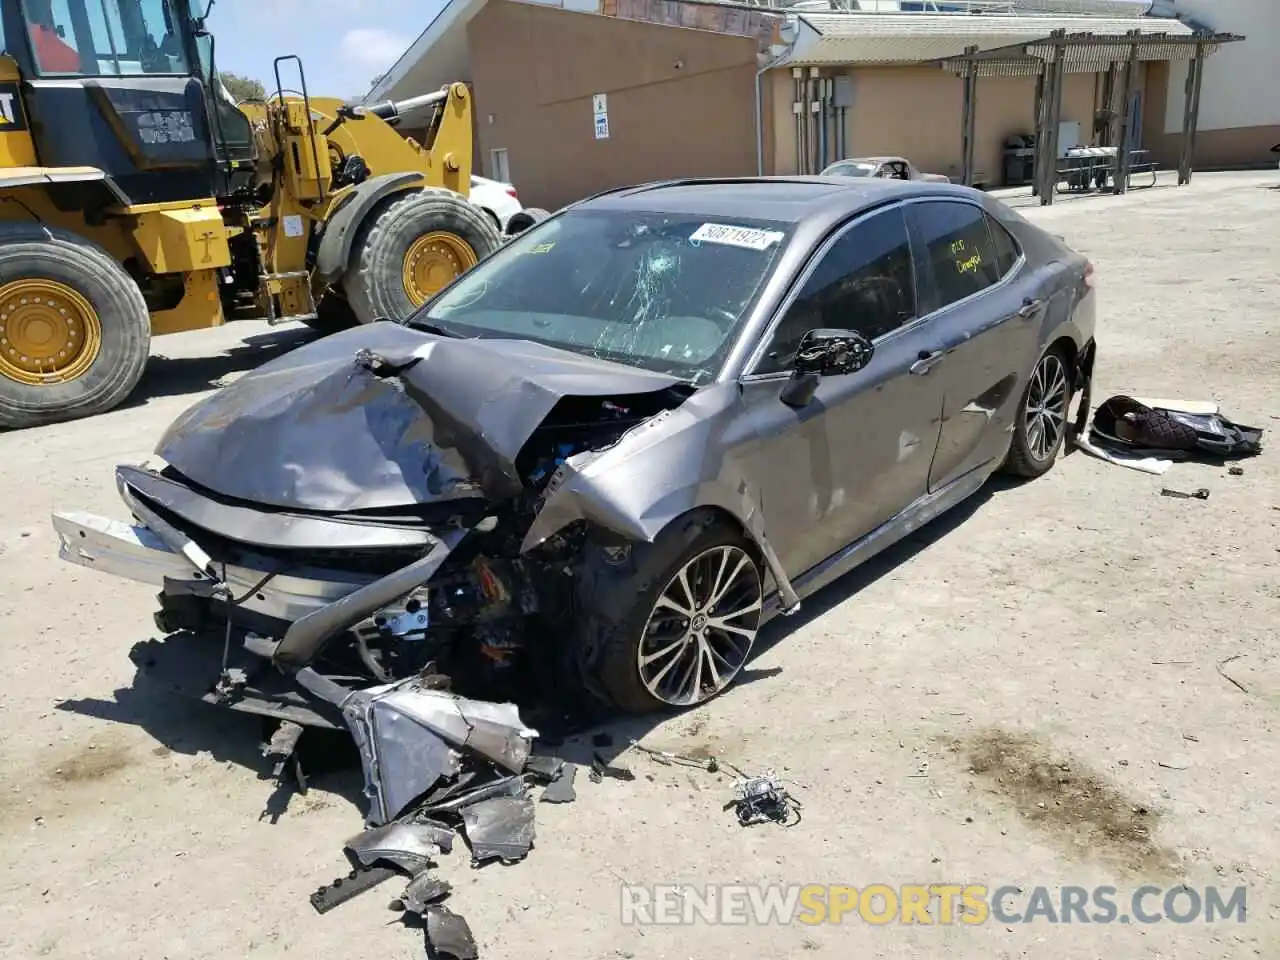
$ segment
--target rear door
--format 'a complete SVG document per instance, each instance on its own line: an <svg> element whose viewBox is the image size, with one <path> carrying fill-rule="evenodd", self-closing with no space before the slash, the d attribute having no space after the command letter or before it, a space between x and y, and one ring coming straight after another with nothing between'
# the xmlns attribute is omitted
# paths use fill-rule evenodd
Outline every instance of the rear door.
<svg viewBox="0 0 1280 960"><path fill-rule="evenodd" d="M907 219L925 280L923 295L931 332L939 340L943 356L933 373L944 398L938 444L929 474L930 492L1005 454L1026 375L1031 365L1045 306L1036 291L1038 283L1013 237L977 204L960 199L928 199L908 204Z"/></svg>
<svg viewBox="0 0 1280 960"><path fill-rule="evenodd" d="M925 492L930 462L938 437L942 394L939 380L924 374L934 343L917 305L915 269L903 207L897 204L848 223L824 244L760 344L743 380L743 396L760 439L752 472L758 480L769 537L788 575L797 576L882 524ZM875 352L868 366L856 373L823 378L812 401L804 409L793 409L780 400L799 341L808 330L824 327L858 330L874 342Z"/></svg>

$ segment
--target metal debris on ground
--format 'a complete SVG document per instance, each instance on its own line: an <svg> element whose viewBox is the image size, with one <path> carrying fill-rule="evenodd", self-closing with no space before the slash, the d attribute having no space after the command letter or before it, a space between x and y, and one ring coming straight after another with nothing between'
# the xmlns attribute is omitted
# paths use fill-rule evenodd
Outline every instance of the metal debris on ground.
<svg viewBox="0 0 1280 960"><path fill-rule="evenodd" d="M741 777L746 777L743 773L729 763L720 761L717 757L711 756L704 758L698 758L666 751L662 751L647 747L637 741L633 740L629 744L639 751L647 755L656 762L665 765L673 764L702 769L710 773L715 773L719 771L722 764L732 772Z"/></svg>
<svg viewBox="0 0 1280 960"><path fill-rule="evenodd" d="M432 871L437 857L451 852L457 831L463 830L476 866L495 859L510 863L527 857L535 838L535 807L528 785L544 783L543 799L557 804L573 801L576 766L555 755L532 754L532 742L539 734L524 725L514 705L471 700L418 684L393 684L351 695L341 704L361 751L369 809L366 830L346 842L343 852L355 870L312 895L311 902L320 914L396 875L407 879L407 886L391 903L391 908L424 920L428 957L476 958L476 945L465 919L438 903L450 895L450 885ZM630 771L600 763L604 769L619 779L633 779Z"/></svg>
<svg viewBox="0 0 1280 960"><path fill-rule="evenodd" d="M523 859L532 847L535 836L535 815L532 799L526 793L515 797L494 797L468 806L461 811L468 842L471 848L473 866L495 859L510 863Z"/></svg>
<svg viewBox="0 0 1280 960"><path fill-rule="evenodd" d="M434 858L452 847L453 830L429 821L420 822L394 823L366 831L348 841L344 848L353 865L367 867L382 862L398 867L413 877L431 865Z"/></svg>
<svg viewBox="0 0 1280 960"><path fill-rule="evenodd" d="M613 779L625 781L635 781L635 773L628 768L609 764L598 752L593 752L592 768L588 778L593 782L600 783L606 777Z"/></svg>
<svg viewBox="0 0 1280 960"><path fill-rule="evenodd" d="M565 762L559 770L556 777L545 787L540 798L540 802L553 803L568 803L576 800L576 790L574 784L577 771L577 765Z"/></svg>
<svg viewBox="0 0 1280 960"><path fill-rule="evenodd" d="M473 935L465 919L441 905L433 904L427 906L425 910L426 929L425 934L427 958L449 958L449 960L476 960L478 953Z"/></svg>
<svg viewBox="0 0 1280 960"><path fill-rule="evenodd" d="M284 784L286 775L292 774L299 793L305 795L307 791L307 781L297 751L298 743L305 729L300 725L291 721L284 721L277 728L268 742L262 745L262 756L274 760L272 775L279 783Z"/></svg>
<svg viewBox="0 0 1280 960"><path fill-rule="evenodd" d="M448 896L452 889L448 882L425 871L410 882L401 896L391 902L391 909L422 915L428 906Z"/></svg>
<svg viewBox="0 0 1280 960"><path fill-rule="evenodd" d="M1166 487L1161 489L1161 495L1165 497L1185 499L1193 499L1206 500L1210 497L1210 492L1208 488L1199 488L1192 492L1185 492Z"/></svg>
<svg viewBox="0 0 1280 960"><path fill-rule="evenodd" d="M725 810L734 809L740 826L748 826L768 822L790 827L799 822L801 804L789 794L783 782L770 771L761 776L741 778L735 783L735 798L724 806Z"/></svg>
<svg viewBox="0 0 1280 960"><path fill-rule="evenodd" d="M341 877L318 889L310 895L310 901L318 914L322 914L389 879L400 874L396 869L386 866L376 866L352 870L346 877Z"/></svg>

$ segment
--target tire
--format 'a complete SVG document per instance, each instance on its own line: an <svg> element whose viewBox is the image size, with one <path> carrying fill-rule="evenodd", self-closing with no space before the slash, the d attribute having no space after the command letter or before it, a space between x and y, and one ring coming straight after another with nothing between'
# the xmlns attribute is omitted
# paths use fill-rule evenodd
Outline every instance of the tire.
<svg viewBox="0 0 1280 960"><path fill-rule="evenodd" d="M48 301L63 318L70 309L73 320L64 322L51 313L52 320L66 324L65 331L83 330L85 339L92 335L100 342L95 355L83 354L84 367L75 370L74 378L60 382L27 383L15 375L15 369L0 361L0 428L21 428L88 417L109 411L124 401L139 383L148 359L151 335L149 312L139 287L119 263L98 245L69 231L24 223L0 223L0 349L9 353L14 364L23 362L15 350L14 327L5 332L9 296L23 298L21 287L10 295L10 285L25 280L33 291L44 289L61 298L64 306ZM49 323L36 316L43 332L49 331ZM83 314L84 322L74 320L76 312ZM52 336L63 337L54 325Z"/></svg>
<svg viewBox="0 0 1280 960"><path fill-rule="evenodd" d="M735 526L713 513L698 511L676 522L650 544L635 544L621 564L603 547L591 546L579 581L573 652L585 689L612 707L628 714L644 714L705 703L730 687L749 657L760 622L763 581L760 560L755 550ZM679 593L678 574L701 561L708 563L708 577L717 570L721 556L731 557L730 568L745 558L738 580L719 605L720 614L731 613L725 606L753 611L731 619L731 626L748 631L749 637L717 631L712 620L705 629L709 645L729 656L716 662L722 683L699 689L695 695L686 697L669 690L660 696L646 684L639 662L642 650L650 654L670 648L676 636L686 636L693 622L658 605L671 588ZM696 651L697 640L668 657L654 659L650 673L669 666L669 662ZM667 624L654 623L663 638L646 637L652 615L675 617ZM688 660L670 667L663 681L677 679ZM695 589L700 589L696 572L687 575ZM734 639L736 650L726 646L726 638Z"/></svg>
<svg viewBox="0 0 1280 960"><path fill-rule="evenodd" d="M390 197L371 212L368 225L356 245L353 259L342 284L356 319L363 324L380 319L403 320L416 311L430 294L443 287L444 282L432 289L418 289L412 296L405 283L406 259L414 254L416 243L429 234L440 233L446 236L423 256L423 262L435 262L438 274L463 272L499 248L503 240L485 212L458 194L438 187ZM461 244L461 255L450 247L455 243Z"/></svg>
<svg viewBox="0 0 1280 960"><path fill-rule="evenodd" d="M1009 452L1003 466L1004 472L1031 480L1047 473L1052 467L1066 436L1070 406L1074 391L1074 372L1067 352L1060 346L1054 345L1042 354L1032 371L1020 402ZM1044 435L1045 425L1053 423L1053 417L1037 417L1031 412L1039 406L1038 398L1046 389L1050 392L1044 407L1060 415L1052 442Z"/></svg>
<svg viewBox="0 0 1280 960"><path fill-rule="evenodd" d="M325 293L317 307L317 316L313 319L304 321L310 328L325 336L358 326L359 322L350 304L340 289L335 287Z"/></svg>
<svg viewBox="0 0 1280 960"><path fill-rule="evenodd" d="M516 236L550 216L549 212L540 208L525 208L509 217L505 236L509 238Z"/></svg>

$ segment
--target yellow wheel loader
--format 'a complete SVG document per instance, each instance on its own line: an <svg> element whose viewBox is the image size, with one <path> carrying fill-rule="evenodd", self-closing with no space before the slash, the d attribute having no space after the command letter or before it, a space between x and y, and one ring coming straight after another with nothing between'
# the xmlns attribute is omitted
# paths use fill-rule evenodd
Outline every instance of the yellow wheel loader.
<svg viewBox="0 0 1280 960"><path fill-rule="evenodd" d="M214 326L237 317L303 321L325 332L382 317L402 318L502 242L487 214L469 203L473 134L469 90L462 83L407 101L360 108L309 95L300 59L289 55L275 60L276 91L261 102L234 102L217 77L215 40L190 4L212 0L0 0L0 428L23 427L99 414L125 401L142 377L152 336ZM399 134L395 126L413 111L427 111L423 144ZM281 68L297 75L297 89L284 89Z"/></svg>

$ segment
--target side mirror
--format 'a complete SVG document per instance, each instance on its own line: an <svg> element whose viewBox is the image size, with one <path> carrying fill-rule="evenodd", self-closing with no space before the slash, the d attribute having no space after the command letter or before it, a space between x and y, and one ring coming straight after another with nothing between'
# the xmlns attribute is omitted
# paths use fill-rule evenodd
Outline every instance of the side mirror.
<svg viewBox="0 0 1280 960"><path fill-rule="evenodd" d="M793 364L793 375L781 394L781 400L789 406L802 408L810 402L822 377L850 374L863 369L870 361L874 352L874 346L865 336L855 331L829 328L809 330L801 340Z"/></svg>
<svg viewBox="0 0 1280 960"><path fill-rule="evenodd" d="M874 352L874 346L866 337L855 331L839 329L816 329L808 332L801 340L792 368L799 374L815 373L821 376L841 375L858 371L868 364Z"/></svg>

